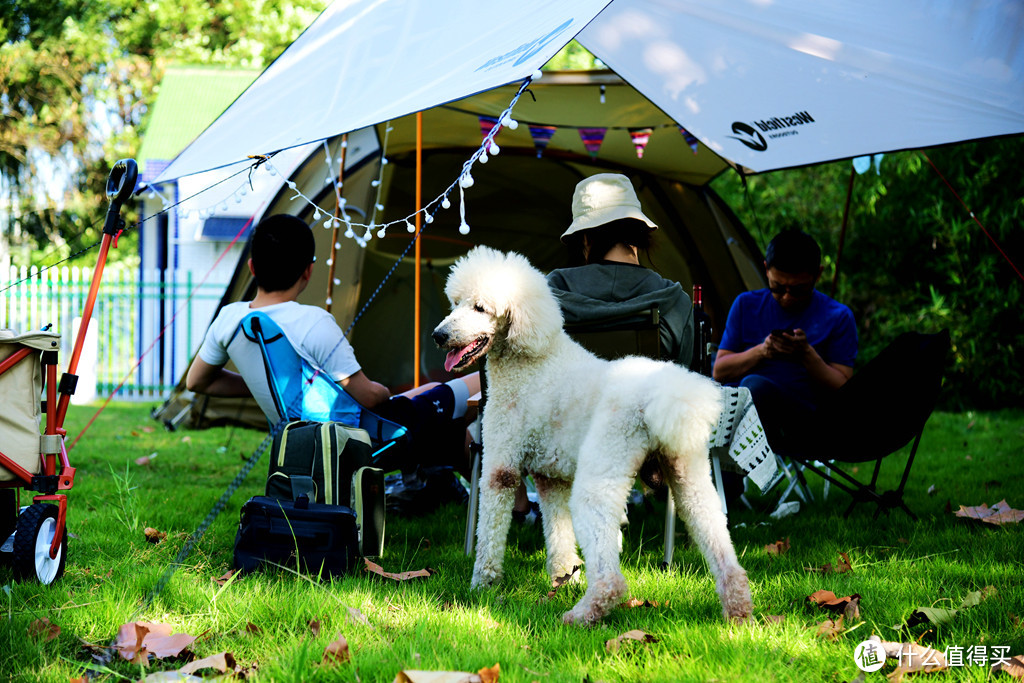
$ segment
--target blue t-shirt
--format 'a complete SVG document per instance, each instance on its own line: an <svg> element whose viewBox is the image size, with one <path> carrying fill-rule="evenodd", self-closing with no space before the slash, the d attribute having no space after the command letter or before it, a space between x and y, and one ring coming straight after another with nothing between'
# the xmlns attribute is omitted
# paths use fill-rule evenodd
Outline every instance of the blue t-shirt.
<svg viewBox="0 0 1024 683"><path fill-rule="evenodd" d="M826 363L835 363L853 367L856 358L858 345L857 330L852 312L848 307L814 289L810 305L798 312L785 312L768 289L764 288L739 295L731 307L719 349L740 353L759 344L775 329L802 329L811 345ZM787 359L769 359L761 362L751 374L758 374L772 380L796 396L813 401L819 398L807 371L799 361Z"/></svg>

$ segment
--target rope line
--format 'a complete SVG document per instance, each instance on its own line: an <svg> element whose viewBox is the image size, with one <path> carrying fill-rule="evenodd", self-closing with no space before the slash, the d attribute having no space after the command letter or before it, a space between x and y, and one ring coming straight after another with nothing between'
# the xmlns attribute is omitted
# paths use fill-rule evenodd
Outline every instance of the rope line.
<svg viewBox="0 0 1024 683"><path fill-rule="evenodd" d="M1019 278L1024 282L1024 275L1014 262L997 241L989 232L975 214L957 192L946 178L923 150L920 150L921 154L967 212L969 216L981 229L983 233L989 240L1004 259L1010 266Z"/></svg>

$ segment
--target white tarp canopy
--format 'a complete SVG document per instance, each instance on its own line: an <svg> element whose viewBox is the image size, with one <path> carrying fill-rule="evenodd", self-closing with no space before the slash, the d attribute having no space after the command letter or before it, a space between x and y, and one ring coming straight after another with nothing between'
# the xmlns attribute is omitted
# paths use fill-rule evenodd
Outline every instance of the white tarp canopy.
<svg viewBox="0 0 1024 683"><path fill-rule="evenodd" d="M218 167L248 162L248 155L266 154L395 118L528 77L577 34L581 43L708 147L738 166L758 172L874 153L1024 132L1024 5L1018 0L681 0L527 0L511 3L481 3L474 0L336 0L242 95L161 174L156 183Z"/></svg>

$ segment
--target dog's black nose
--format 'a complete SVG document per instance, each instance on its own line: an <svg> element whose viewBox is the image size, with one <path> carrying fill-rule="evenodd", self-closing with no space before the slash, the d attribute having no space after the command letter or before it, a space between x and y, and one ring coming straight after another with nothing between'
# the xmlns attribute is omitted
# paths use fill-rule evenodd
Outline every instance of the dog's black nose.
<svg viewBox="0 0 1024 683"><path fill-rule="evenodd" d="M449 340L449 335L443 329L437 328L432 332L432 337L436 345L442 346Z"/></svg>

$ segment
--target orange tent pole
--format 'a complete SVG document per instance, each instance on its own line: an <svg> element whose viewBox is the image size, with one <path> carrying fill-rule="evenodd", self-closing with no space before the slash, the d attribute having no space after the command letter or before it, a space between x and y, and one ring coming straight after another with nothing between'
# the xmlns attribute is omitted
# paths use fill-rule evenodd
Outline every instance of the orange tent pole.
<svg viewBox="0 0 1024 683"><path fill-rule="evenodd" d="M417 112L416 119L416 174L415 207L417 211L415 215L415 223L416 233L414 266L415 270L414 279L414 374L413 387L419 387L421 382L420 355L421 315L420 309L421 295L421 240L419 235L421 224L421 215L419 211L422 201L422 112Z"/></svg>

